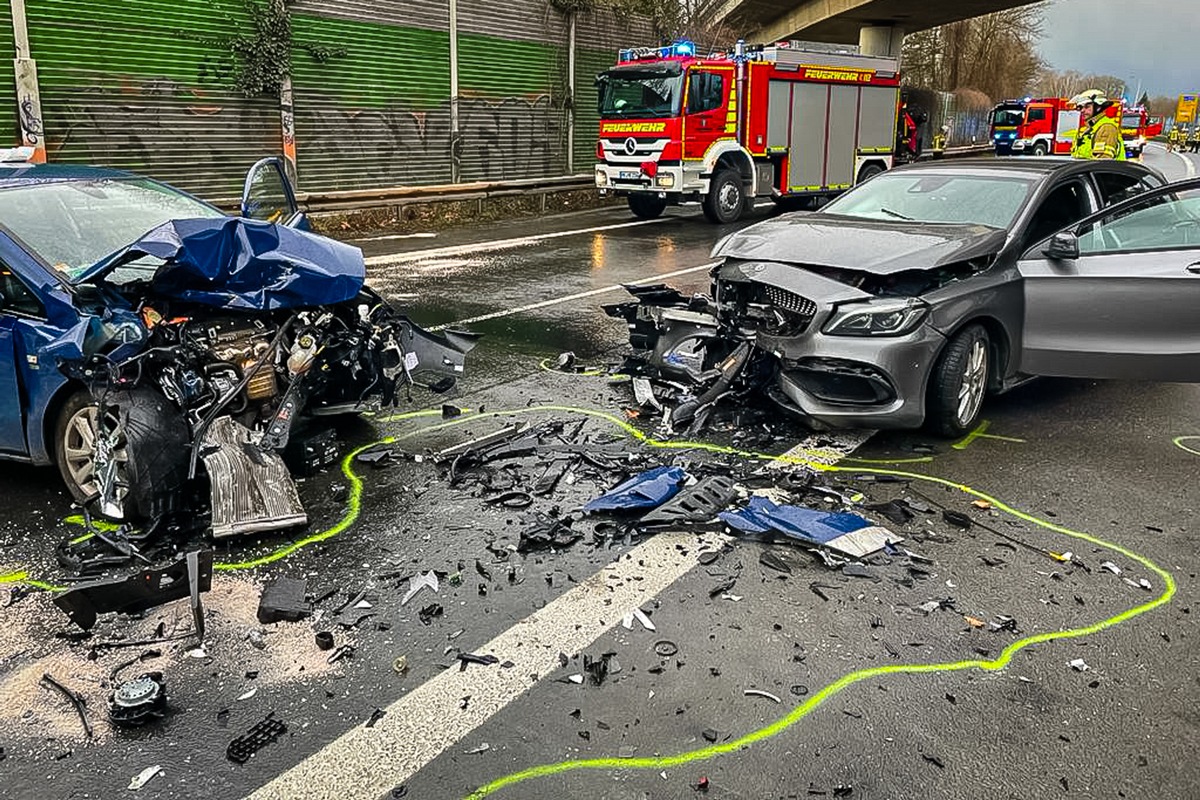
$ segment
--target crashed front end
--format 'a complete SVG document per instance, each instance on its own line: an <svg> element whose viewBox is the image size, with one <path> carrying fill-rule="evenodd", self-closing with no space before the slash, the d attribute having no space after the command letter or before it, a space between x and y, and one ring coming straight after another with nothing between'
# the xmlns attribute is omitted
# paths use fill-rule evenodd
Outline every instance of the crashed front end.
<svg viewBox="0 0 1200 800"><path fill-rule="evenodd" d="M321 466L337 451L329 436L309 435L317 418L354 414L394 405L413 385L446 392L464 371L465 355L476 343L473 334L452 331L437 336L423 330L364 285L365 267L357 248L276 225L228 219L178 221L162 226L85 276L78 288L96 310L56 348L60 370L89 388L98 406L94 464L98 509L110 518L163 520L173 514L193 514L201 505L214 537L264 532L308 523L288 465Z"/></svg>
<svg viewBox="0 0 1200 800"><path fill-rule="evenodd" d="M654 377L663 393L678 402L666 420L674 431L695 426L696 414L727 397L760 393L816 429L864 427L915 428L924 422L924 399L929 373L947 339L934 325L926 324L933 307L924 295L976 273L983 262L965 263L942 269L908 270L882 276L861 271L729 257L712 271L712 295L685 297L664 286L628 287L638 300L605 307L608 314L627 320L633 351L631 367L636 374Z"/></svg>

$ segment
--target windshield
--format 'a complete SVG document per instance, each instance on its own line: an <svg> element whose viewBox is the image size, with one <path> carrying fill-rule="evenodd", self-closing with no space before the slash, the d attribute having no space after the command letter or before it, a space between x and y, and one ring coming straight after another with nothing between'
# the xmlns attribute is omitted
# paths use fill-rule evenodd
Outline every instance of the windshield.
<svg viewBox="0 0 1200 800"><path fill-rule="evenodd" d="M902 220L933 223L973 223L1004 229L1009 228L1029 196L1035 181L1031 178L1008 176L1004 177L931 173L923 170L881 174L827 204L818 212L882 220Z"/></svg>
<svg viewBox="0 0 1200 800"><path fill-rule="evenodd" d="M680 111L684 75L679 71L618 69L602 74L599 81L598 111L601 119L618 118L668 117L678 115Z"/></svg>
<svg viewBox="0 0 1200 800"><path fill-rule="evenodd" d="M0 222L35 255L71 279L108 255L127 246L152 229L172 219L224 216L219 210L153 180L137 178L51 182L0 190Z"/></svg>
<svg viewBox="0 0 1200 800"><path fill-rule="evenodd" d="M1122 117L1121 125L1125 128L1138 128L1141 124L1141 117L1138 115L1126 115Z"/></svg>
<svg viewBox="0 0 1200 800"><path fill-rule="evenodd" d="M1019 107L1011 108L996 109L993 113L993 125L1000 127L1008 126L1013 127L1020 125L1023 121L1024 109Z"/></svg>

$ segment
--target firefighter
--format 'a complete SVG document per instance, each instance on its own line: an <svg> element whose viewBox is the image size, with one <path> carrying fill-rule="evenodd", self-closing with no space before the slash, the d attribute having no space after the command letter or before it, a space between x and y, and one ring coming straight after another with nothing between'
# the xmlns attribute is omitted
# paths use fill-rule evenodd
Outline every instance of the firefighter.
<svg viewBox="0 0 1200 800"><path fill-rule="evenodd" d="M1117 110L1114 103L1107 101L1102 92L1094 89L1085 91L1072 99L1072 103L1080 112L1080 124L1071 153L1072 157L1083 159L1102 159L1125 160L1126 156L1119 121L1116 117Z"/></svg>
<svg viewBox="0 0 1200 800"><path fill-rule="evenodd" d="M1173 152L1180 146L1182 137L1180 129L1177 127L1173 127L1169 133L1167 144L1167 152Z"/></svg>

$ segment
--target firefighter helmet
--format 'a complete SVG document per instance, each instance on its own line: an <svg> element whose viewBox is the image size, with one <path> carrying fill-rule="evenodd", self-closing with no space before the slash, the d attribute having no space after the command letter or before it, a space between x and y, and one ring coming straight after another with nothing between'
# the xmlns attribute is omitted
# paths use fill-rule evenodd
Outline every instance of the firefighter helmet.
<svg viewBox="0 0 1200 800"><path fill-rule="evenodd" d="M1089 89L1077 95L1070 101L1073 106L1078 107L1091 103L1098 106L1106 102L1103 92L1097 89Z"/></svg>

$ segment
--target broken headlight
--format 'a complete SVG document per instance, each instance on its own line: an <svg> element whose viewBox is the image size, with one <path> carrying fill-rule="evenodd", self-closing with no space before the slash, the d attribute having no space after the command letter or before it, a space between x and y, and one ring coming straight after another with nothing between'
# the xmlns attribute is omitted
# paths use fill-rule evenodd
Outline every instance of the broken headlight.
<svg viewBox="0 0 1200 800"><path fill-rule="evenodd" d="M928 306L916 298L884 298L838 305L823 330L826 334L856 336L900 336L912 332L924 319L928 312Z"/></svg>

